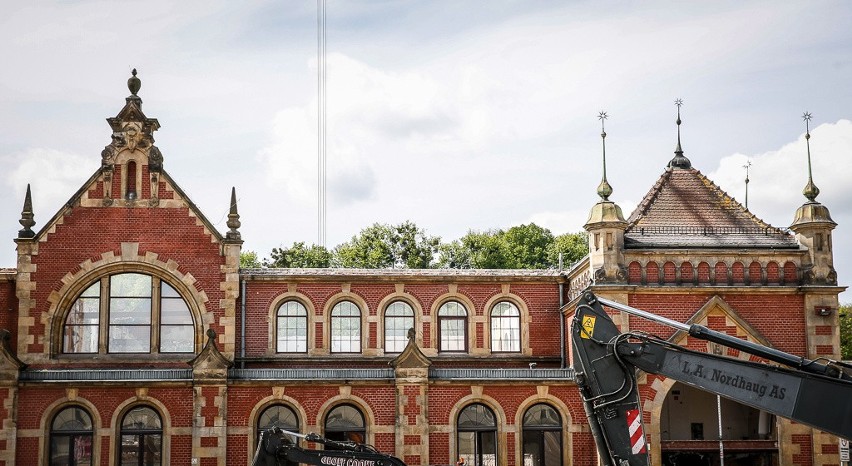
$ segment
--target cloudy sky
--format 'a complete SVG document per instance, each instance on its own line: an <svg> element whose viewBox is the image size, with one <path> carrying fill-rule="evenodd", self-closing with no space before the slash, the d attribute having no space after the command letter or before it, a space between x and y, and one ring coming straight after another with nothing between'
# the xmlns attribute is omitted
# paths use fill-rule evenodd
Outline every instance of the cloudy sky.
<svg viewBox="0 0 852 466"><path fill-rule="evenodd" d="M675 98L683 98L682 146L694 165L738 200L745 201L744 164L750 160L749 208L774 226L787 227L801 203L808 173L802 112L812 112L813 177L835 221L836 265L842 285L852 283L852 132L852 5L848 2L473 1L327 0L327 246L339 244L372 223L413 222L448 241L468 232L535 222L558 234L582 230L601 175L599 110L607 110L607 176L615 191L611 198L628 214L661 175L676 145ZM36 220L39 228L99 166L101 149L110 141L107 119L124 105L131 68L138 68L145 113L163 125L156 135L166 169L220 230L224 232L230 188L236 186L246 248L267 257L273 247L317 242L317 106L316 1L151 1L143 2L69 1L16 2L4 6L0 29L0 235L9 241L0 250L0 266L15 266L14 244L26 183L32 184Z"/></svg>

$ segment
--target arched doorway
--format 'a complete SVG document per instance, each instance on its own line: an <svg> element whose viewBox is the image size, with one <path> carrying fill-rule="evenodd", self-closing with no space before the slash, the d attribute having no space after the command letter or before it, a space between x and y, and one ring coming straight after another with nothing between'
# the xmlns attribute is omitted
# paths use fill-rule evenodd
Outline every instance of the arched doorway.
<svg viewBox="0 0 852 466"><path fill-rule="evenodd" d="M719 432L720 416L715 395L677 382L667 394L660 415L662 462L663 466L719 466L721 453ZM779 464L776 423L773 415L721 397L718 404L721 409L722 443L725 466L775 466Z"/></svg>

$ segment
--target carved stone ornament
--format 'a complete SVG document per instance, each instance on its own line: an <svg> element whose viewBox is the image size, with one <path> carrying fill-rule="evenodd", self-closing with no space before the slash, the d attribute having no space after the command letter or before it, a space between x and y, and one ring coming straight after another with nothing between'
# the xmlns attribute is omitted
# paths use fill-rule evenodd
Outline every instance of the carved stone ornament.
<svg viewBox="0 0 852 466"><path fill-rule="evenodd" d="M209 328L207 334L208 338L207 342L201 352L192 360L187 363L192 366L193 376L194 383L209 383L222 384L226 383L228 375L228 369L234 364L220 353L215 342L216 332Z"/></svg>
<svg viewBox="0 0 852 466"><path fill-rule="evenodd" d="M594 271L594 281L599 284L604 283L625 283L627 279L627 271L624 266L619 266L613 270L608 271L603 267L599 268Z"/></svg>
<svg viewBox="0 0 852 466"><path fill-rule="evenodd" d="M162 170L163 158L161 151L153 144L149 147L148 153L149 169L152 173L155 172L159 172Z"/></svg>
<svg viewBox="0 0 852 466"><path fill-rule="evenodd" d="M388 363L395 369L398 377L407 377L428 378L428 368L431 364L431 360L422 353L416 342L416 334L414 328L408 330L408 343L404 350L395 358Z"/></svg>

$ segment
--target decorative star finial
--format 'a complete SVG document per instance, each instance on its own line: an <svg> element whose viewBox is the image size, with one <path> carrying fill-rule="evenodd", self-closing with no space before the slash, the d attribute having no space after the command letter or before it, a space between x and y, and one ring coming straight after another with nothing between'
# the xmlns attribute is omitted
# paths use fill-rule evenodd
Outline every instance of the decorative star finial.
<svg viewBox="0 0 852 466"><path fill-rule="evenodd" d="M601 122L602 128L602 134L601 132L602 141L603 171L602 180L598 187L597 192L603 201L608 201L608 197L612 194L612 187L608 182L606 176L606 167L605 144L606 133L604 129L604 123L608 116L606 111L599 112L598 118Z"/></svg>
<svg viewBox="0 0 852 466"><path fill-rule="evenodd" d="M808 182L806 186L803 190L803 194L810 202L814 202L820 191L818 187L813 183L811 157L809 143L810 136L809 129L809 123L812 118L812 113L805 111L802 117L806 124L806 134L805 136L807 148L808 166Z"/></svg>
<svg viewBox="0 0 852 466"><path fill-rule="evenodd" d="M683 104L683 100L681 98L677 98L674 102L677 108L677 118L676 122L677 126L677 144L675 152L675 157L669 162L668 167L671 168L675 168L691 169L691 162L684 156L681 144L680 129L681 122L680 112L680 108Z"/></svg>
<svg viewBox="0 0 852 466"><path fill-rule="evenodd" d="M748 209L748 185L750 181L749 178L749 170L753 163L749 160L746 161L748 162L742 166L746 169L745 186L745 208Z"/></svg>

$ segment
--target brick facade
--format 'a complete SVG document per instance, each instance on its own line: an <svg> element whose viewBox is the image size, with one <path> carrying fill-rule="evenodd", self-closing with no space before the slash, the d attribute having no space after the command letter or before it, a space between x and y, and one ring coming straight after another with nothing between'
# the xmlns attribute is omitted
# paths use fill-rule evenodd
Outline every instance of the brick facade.
<svg viewBox="0 0 852 466"><path fill-rule="evenodd" d="M0 326L10 338L0 360L0 420L0 465L45 464L57 447L50 444L63 429L55 425L64 409L77 408L91 417L90 435L73 446L98 465L115 465L127 447L120 439L129 416L147 407L158 415L160 448L162 464L249 465L258 437L258 426L268 407L282 406L294 413L300 431L331 434L327 416L341 406L353 407L363 418L364 441L413 465L453 465L460 454L461 415L472 406L482 406L494 418L495 466L524 466L526 412L545 404L559 419L554 435L562 465L597 465L596 450L571 373L566 336L572 310L566 303L588 286L603 296L680 321L699 320L712 328L796 354L838 356L837 315L818 316L815 307L836 309L839 286L808 283L809 258L805 248L778 252L763 249L747 254L722 248L694 255L670 247L633 249L623 239L627 223L589 224L592 254L569 270L239 270L239 220L233 195L227 234L216 231L165 170L152 136L160 124L141 113L141 101L134 91L117 117L109 119L113 138L102 154L102 166L38 232L24 228L17 242L18 263L15 269L0 269ZM111 351L109 345L120 343L112 332L139 330L113 319L124 296L113 289L112 278L126 273L151 277L151 321L143 325L151 348L129 353ZM809 428L781 420L776 425L780 464L819 465L837 463L836 441ZM660 413L674 381L643 375L640 387L654 464L661 464ZM162 308L167 285L181 296L191 320L190 351L170 352L165 343L170 324ZM413 336L403 352L385 352L385 308L399 300L413 309ZM305 351L279 352L278 312L286 302L296 302L305 308ZM334 352L332 308L343 301L357 306L360 352ZM519 349L511 352L492 351L492 308L506 302L518 310ZM452 301L465 308L463 352L442 352L440 307ZM671 338L688 347L707 351L707 344L635 318L615 314L621 329L640 330ZM86 290L101 290L90 302L101 315L98 325L74 327L71 315ZM71 334L97 332L97 345L85 351L74 350Z"/></svg>

